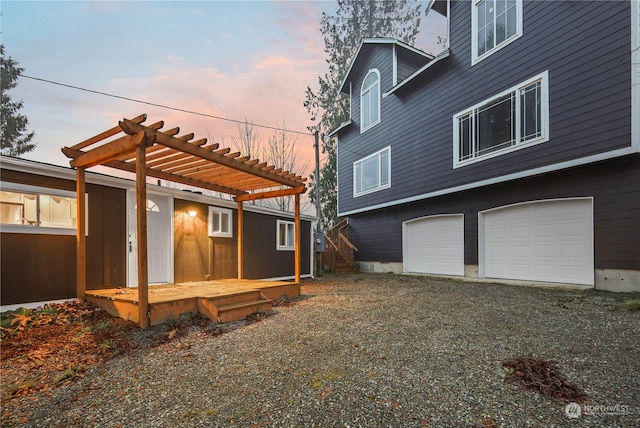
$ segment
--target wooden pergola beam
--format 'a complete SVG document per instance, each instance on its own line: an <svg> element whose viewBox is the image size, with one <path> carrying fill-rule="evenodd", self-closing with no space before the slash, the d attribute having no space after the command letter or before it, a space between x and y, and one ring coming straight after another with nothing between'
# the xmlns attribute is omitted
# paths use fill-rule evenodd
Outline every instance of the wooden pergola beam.
<svg viewBox="0 0 640 428"><path fill-rule="evenodd" d="M129 153L135 153L138 146L145 143L145 133L139 133L134 135L127 135L90 150L70 161L71 167L83 167L87 168L98 165L115 159L119 156Z"/></svg>
<svg viewBox="0 0 640 428"><path fill-rule="evenodd" d="M306 190L306 186L301 187L275 190L257 193L253 193L237 196L233 200L245 202L248 201L279 197L285 196L298 195L303 194Z"/></svg>
<svg viewBox="0 0 640 428"><path fill-rule="evenodd" d="M263 169L257 169L252 165L248 165L243 162L239 162L234 159L203 149L200 147L185 143L175 138L170 137L158 132L150 131L148 136L156 136L155 143L163 145L175 149L180 150L225 166L267 179L277 183L293 187L299 186L299 182L279 175L272 172L268 172ZM120 125L127 134L132 135L141 132L145 132L145 127L127 119L123 119Z"/></svg>
<svg viewBox="0 0 640 428"><path fill-rule="evenodd" d="M248 193L236 188L228 187L208 182L193 179L160 171L154 169L148 168L145 175L152 177L175 182L195 187L198 187L214 191L221 192L232 195L240 195ZM117 169L134 173L136 172L136 167L134 163L130 163L117 160L106 162L103 165ZM76 150L69 148L64 148L63 150L66 155L70 157L73 157L83 153L82 151Z"/></svg>
<svg viewBox="0 0 640 428"><path fill-rule="evenodd" d="M294 253L294 265L295 282L298 283L300 282L301 274L301 268L300 264L301 258L301 243L300 208L300 195L298 192L294 197L294 228L295 232Z"/></svg>
<svg viewBox="0 0 640 428"><path fill-rule="evenodd" d="M86 265L86 225L85 221L86 217L85 194L86 190L85 171L84 167L77 168L76 189L76 212L77 220L76 243L76 297L81 300L85 299L87 270Z"/></svg>
<svg viewBox="0 0 640 428"><path fill-rule="evenodd" d="M137 151L136 173L137 237L138 248L137 257L138 283L138 296L139 324L141 328L148 328L150 324L148 292L148 275L147 220L146 172L146 149L144 145L139 145Z"/></svg>

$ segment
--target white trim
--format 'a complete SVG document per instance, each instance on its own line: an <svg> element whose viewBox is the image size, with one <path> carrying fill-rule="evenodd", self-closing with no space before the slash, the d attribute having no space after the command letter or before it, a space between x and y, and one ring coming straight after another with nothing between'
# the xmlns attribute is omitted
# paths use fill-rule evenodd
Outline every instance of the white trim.
<svg viewBox="0 0 640 428"><path fill-rule="evenodd" d="M339 136L336 134L335 138L336 140L335 146L336 150L336 205L336 209L339 214L340 211L340 172L339 174L340 168L340 151ZM316 221L321 222L321 218L318 218Z"/></svg>
<svg viewBox="0 0 640 428"><path fill-rule="evenodd" d="M365 157L353 162L353 196L354 198L386 189L391 187L391 145L384 148ZM356 168L356 164L361 164L375 156L378 160L379 167L378 174L378 185L375 187L364 191L356 192L356 183L357 179ZM388 152L386 168L388 172L388 182L382 186L380 183L381 174L383 166L380 159L381 154L386 151Z"/></svg>
<svg viewBox="0 0 640 428"><path fill-rule="evenodd" d="M397 85L398 75L397 70L398 64L397 51L397 47L394 43L393 47L392 60L392 84L393 86Z"/></svg>
<svg viewBox="0 0 640 428"><path fill-rule="evenodd" d="M640 2L637 0L630 0L631 6L631 72L631 146L635 147L636 151L640 152Z"/></svg>
<svg viewBox="0 0 640 428"><path fill-rule="evenodd" d="M370 129L381 122L381 76L378 69L374 68L369 70L362 82L360 90L360 132L361 134ZM376 100L377 119L365 126L363 103L364 95L365 90L367 91L367 97L370 103L374 100L371 96L371 91L377 85L377 96ZM378 78L374 83L369 85L365 88L364 85L367 79L371 74L375 74Z"/></svg>
<svg viewBox="0 0 640 428"><path fill-rule="evenodd" d="M277 219L276 226L276 251L293 251L295 250L295 223L290 221L283 220ZM292 240L294 244L290 245L280 245L280 225L282 224L288 225L286 226L292 226L294 236ZM285 238L289 237L288 236L288 232L289 228L287 227L285 230ZM285 239L285 242L290 241L287 239Z"/></svg>
<svg viewBox="0 0 640 428"><path fill-rule="evenodd" d="M349 117L348 122L351 123L351 118L353 118L353 105L352 100L353 100L352 96L353 91L352 87L352 83L350 80L349 85ZM345 121L343 124L346 123Z"/></svg>
<svg viewBox="0 0 640 428"><path fill-rule="evenodd" d="M271 282L280 281L295 280L295 276L281 276L283 277L279 277L263 278L257 279L257 281ZM303 278L313 278L313 274L301 274L300 277Z"/></svg>
<svg viewBox="0 0 640 428"><path fill-rule="evenodd" d="M477 54L477 35L478 31L477 26L477 5L485 0L475 0L470 2L471 12L471 64L472 66L476 64L515 41L523 35L523 0L516 0L516 34L507 39L500 44L495 46L486 52L479 56Z"/></svg>
<svg viewBox="0 0 640 428"><path fill-rule="evenodd" d="M549 112L548 71L547 70L531 78L480 102L453 115L453 169L479 162L549 141ZM511 120L515 129L515 142L513 145L468 159L460 160L459 125L459 120L461 117L471 115L471 127L475 126L476 109L486 105L491 102L510 93L514 93L515 111L516 117ZM539 81L541 85L541 136L527 141L521 142L520 91L524 88Z"/></svg>
<svg viewBox="0 0 640 428"><path fill-rule="evenodd" d="M208 217L207 221L208 225L208 237L216 237L233 238L233 211L228 208L222 208L212 205L208 205ZM214 212L220 215L220 225L222 225L222 214L226 214L228 218L227 224L228 232L224 232L220 231L216 232L212 230L213 228L213 216Z"/></svg>
<svg viewBox="0 0 640 428"><path fill-rule="evenodd" d="M486 186L519 179L575 167L585 165L592 163L638 153L640 151L635 147L629 147L620 149L558 163L510 174L443 189L401 199L380 204L365 207L343 212L338 211L338 216L342 217L350 215L403 204L427 199L457 192L479 188Z"/></svg>
<svg viewBox="0 0 640 428"><path fill-rule="evenodd" d="M77 232L77 227L70 228L60 227L46 227L35 225L5 224L0 224L0 232L5 233L37 234L48 235L76 236ZM77 200L77 195L75 191L70 191L54 188L30 185L5 181L0 181L0 190L29 193L38 195L53 196L58 196ZM84 196L85 204L85 235L88 236L89 232L89 198L86 192Z"/></svg>

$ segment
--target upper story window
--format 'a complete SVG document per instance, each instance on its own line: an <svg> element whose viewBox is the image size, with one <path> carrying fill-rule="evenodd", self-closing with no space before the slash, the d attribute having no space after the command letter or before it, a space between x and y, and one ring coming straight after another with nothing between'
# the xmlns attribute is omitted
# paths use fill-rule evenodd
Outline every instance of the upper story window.
<svg viewBox="0 0 640 428"><path fill-rule="evenodd" d="M361 132L363 132L380 122L380 75L378 70L374 69L369 71L362 84L361 95Z"/></svg>
<svg viewBox="0 0 640 428"><path fill-rule="evenodd" d="M209 207L208 230L208 235L211 237L233 237L232 220L232 210L211 206Z"/></svg>
<svg viewBox="0 0 640 428"><path fill-rule="evenodd" d="M295 224L289 221L277 220L277 243L276 250L294 250L295 236Z"/></svg>
<svg viewBox="0 0 640 428"><path fill-rule="evenodd" d="M523 19L522 4L522 0L473 0L472 5L472 65L482 60L503 47L514 41L522 35Z"/></svg>
<svg viewBox="0 0 640 428"><path fill-rule="evenodd" d="M77 200L74 192L3 182L0 191L0 223L4 232L72 235L76 234L77 224Z"/></svg>
<svg viewBox="0 0 640 428"><path fill-rule="evenodd" d="M391 174L390 147L384 149L353 163L354 189L354 197L363 195L387 188L391 187L390 178Z"/></svg>
<svg viewBox="0 0 640 428"><path fill-rule="evenodd" d="M512 151L535 144L548 141L549 130L548 71L541 74L455 115L453 119L454 151L454 168Z"/></svg>

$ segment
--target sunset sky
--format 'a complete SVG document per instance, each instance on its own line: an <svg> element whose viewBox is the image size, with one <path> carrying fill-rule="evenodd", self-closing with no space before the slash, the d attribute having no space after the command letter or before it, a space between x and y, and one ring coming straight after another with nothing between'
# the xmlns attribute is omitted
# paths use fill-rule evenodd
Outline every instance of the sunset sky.
<svg viewBox="0 0 640 428"><path fill-rule="evenodd" d="M327 65L319 24L322 12L334 13L337 7L333 1L216 1L182 2L95 1L41 2L3 0L0 4L2 15L1 35L6 54L19 63L24 75L138 100L211 115L276 127L285 123L288 129L305 132L312 123L303 104L307 85L316 90L318 77L326 72ZM25 102L21 112L29 118L29 130L35 131L36 150L22 157L68 167L68 160L60 151L61 147L70 146L116 125L118 120L148 113L147 123L165 120L165 130L179 125L182 133L194 132L196 139L206 137L229 147L238 130L235 123L142 104L52 84L23 77L10 93L13 99ZM435 13L424 20L416 47L428 51L437 51L436 36L444 33L441 22L431 19ZM296 143L303 159L313 164L313 138L309 135L298 135ZM265 140L275 131L257 128Z"/></svg>

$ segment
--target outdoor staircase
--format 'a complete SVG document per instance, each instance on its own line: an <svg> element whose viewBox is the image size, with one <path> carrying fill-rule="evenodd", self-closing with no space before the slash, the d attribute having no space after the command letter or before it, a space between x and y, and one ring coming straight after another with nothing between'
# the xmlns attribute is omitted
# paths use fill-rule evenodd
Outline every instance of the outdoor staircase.
<svg viewBox="0 0 640 428"><path fill-rule="evenodd" d="M253 313L263 313L269 311L273 305L273 301L265 297L260 290L250 290L242 293L233 293L207 297L200 297L198 300L198 308L199 312L216 322L223 323L240 320Z"/></svg>
<svg viewBox="0 0 640 428"><path fill-rule="evenodd" d="M347 274L356 273L355 264L355 253L357 249L349 239L349 230L348 219L344 219L325 234L326 248L323 259L331 271L336 274Z"/></svg>
<svg viewBox="0 0 640 428"><path fill-rule="evenodd" d="M336 253L335 256L334 273L339 274L350 274L358 272L353 265L340 253Z"/></svg>

